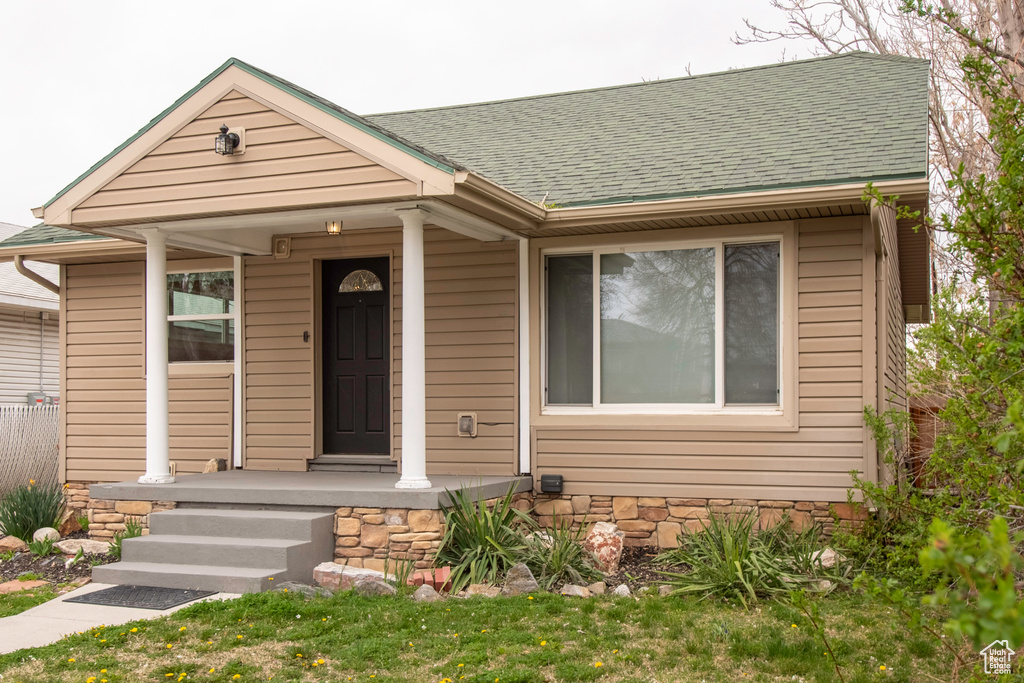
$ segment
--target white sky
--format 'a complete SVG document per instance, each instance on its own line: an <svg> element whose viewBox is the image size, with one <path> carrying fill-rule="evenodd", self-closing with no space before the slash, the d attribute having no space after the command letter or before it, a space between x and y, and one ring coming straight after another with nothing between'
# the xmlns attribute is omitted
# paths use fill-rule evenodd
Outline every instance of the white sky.
<svg viewBox="0 0 1024 683"><path fill-rule="evenodd" d="M314 92L358 114L431 107L684 76L688 64L693 74L777 62L785 46L787 58L809 56L806 46L787 44L734 46L729 40L746 18L777 26L783 19L765 0L521 0L500 3L481 0L362 0L264 0L229 3L188 0L161 3L103 0L3 0L0 18L0 221L26 226L36 224L30 209L41 205L231 57L237 57Z"/></svg>

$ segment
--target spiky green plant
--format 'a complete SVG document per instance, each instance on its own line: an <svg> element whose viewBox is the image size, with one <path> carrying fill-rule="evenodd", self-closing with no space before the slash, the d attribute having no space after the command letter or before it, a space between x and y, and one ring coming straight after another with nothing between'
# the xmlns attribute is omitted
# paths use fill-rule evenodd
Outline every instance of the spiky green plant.
<svg viewBox="0 0 1024 683"><path fill-rule="evenodd" d="M550 590L554 585L567 583L582 584L598 580L602 574L595 568L594 556L583 548L583 541L586 531L586 522L574 528L570 519L558 518L554 526L525 538L525 546L517 555L517 559L525 563L543 589Z"/></svg>
<svg viewBox="0 0 1024 683"><path fill-rule="evenodd" d="M0 503L0 533L17 537L26 543L31 542L34 532L41 528L58 526L65 510L66 502L62 488L56 485L48 486L38 485L31 481L27 486L20 486L9 493Z"/></svg>
<svg viewBox="0 0 1024 683"><path fill-rule="evenodd" d="M520 530L533 530L537 525L531 518L513 506L514 488L510 487L505 496L489 507L482 497L474 499L466 488L447 492L452 505L442 508L445 519L445 532L435 558L439 565L449 564L452 568L450 577L454 593L470 584L485 583L495 584L516 561L516 557L526 543Z"/></svg>

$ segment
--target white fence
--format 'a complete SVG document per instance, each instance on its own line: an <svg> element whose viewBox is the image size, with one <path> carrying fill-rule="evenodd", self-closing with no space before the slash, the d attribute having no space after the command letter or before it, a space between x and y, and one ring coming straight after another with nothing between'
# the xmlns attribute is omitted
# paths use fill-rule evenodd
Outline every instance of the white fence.
<svg viewBox="0 0 1024 683"><path fill-rule="evenodd" d="M18 486L28 484L30 479L41 485L50 485L58 483L59 406L28 406L6 405L0 407L0 498Z"/></svg>

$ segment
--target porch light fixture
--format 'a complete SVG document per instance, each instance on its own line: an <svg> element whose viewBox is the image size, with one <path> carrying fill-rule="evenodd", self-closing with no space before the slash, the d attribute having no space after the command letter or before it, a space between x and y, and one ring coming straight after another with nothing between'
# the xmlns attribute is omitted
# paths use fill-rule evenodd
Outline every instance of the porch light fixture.
<svg viewBox="0 0 1024 683"><path fill-rule="evenodd" d="M328 234L333 235L339 235L342 230L342 221L329 221L325 223L326 229Z"/></svg>
<svg viewBox="0 0 1024 683"><path fill-rule="evenodd" d="M220 132L215 141L215 153L226 156L234 154L235 150L240 145L240 138L238 134L229 131L227 124L220 126Z"/></svg>

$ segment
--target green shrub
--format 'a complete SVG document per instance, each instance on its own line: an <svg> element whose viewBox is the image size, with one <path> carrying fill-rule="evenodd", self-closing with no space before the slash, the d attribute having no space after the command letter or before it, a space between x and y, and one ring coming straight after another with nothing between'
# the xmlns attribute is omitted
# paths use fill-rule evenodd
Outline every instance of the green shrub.
<svg viewBox="0 0 1024 683"><path fill-rule="evenodd" d="M586 524L573 528L570 521L559 519L555 527L534 534L526 538L523 548L516 553L516 559L527 565L543 589L550 590L552 586L565 583L583 584L598 580L602 574L594 568L592 555L583 548L583 540L586 530Z"/></svg>
<svg viewBox="0 0 1024 683"><path fill-rule="evenodd" d="M672 594L699 593L706 597L719 596L737 599L746 607L762 598L779 598L796 588L815 585L820 579L821 565L811 560L810 541L817 538L812 531L798 534L786 530L787 524L781 524L772 531L754 533L755 514L721 516L712 515L702 530L679 537L680 547L660 554L655 561L664 564L689 566L690 570L684 573L662 572L669 580L665 582L674 588ZM802 569L811 570L803 574Z"/></svg>
<svg viewBox="0 0 1024 683"><path fill-rule="evenodd" d="M27 543L32 541L32 535L40 528L58 526L65 510L66 504L63 489L59 486L42 486L31 483L27 486L22 486L15 489L0 502L0 532L19 538Z"/></svg>
<svg viewBox="0 0 1024 683"><path fill-rule="evenodd" d="M108 553L117 560L121 560L122 550L122 541L127 538L133 538L142 536L142 527L140 521L133 517L126 517L125 522L126 528L122 531L115 532Z"/></svg>
<svg viewBox="0 0 1024 683"><path fill-rule="evenodd" d="M49 538L44 538L38 541L30 541L28 544L28 548L31 554L37 558L42 558L61 552L53 547L53 540Z"/></svg>
<svg viewBox="0 0 1024 683"><path fill-rule="evenodd" d="M511 505L515 491L511 486L507 493L490 508L482 497L474 500L467 489L447 492L452 504L442 509L445 519L445 532L435 558L439 565L449 564L452 568L451 579L453 593L457 592L470 584L485 583L495 584L516 561L517 554L526 546L524 536L520 533L521 529L531 530L536 528L535 521Z"/></svg>

